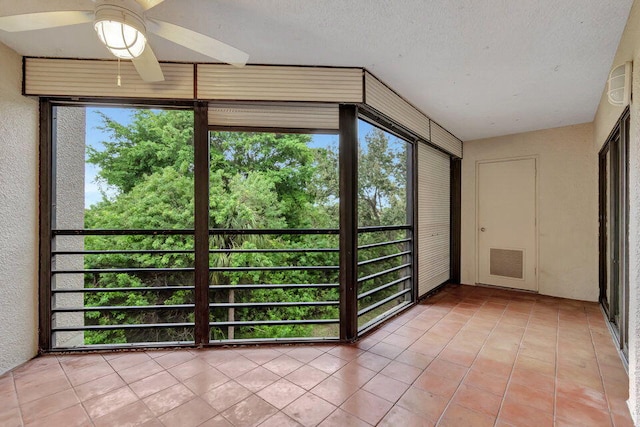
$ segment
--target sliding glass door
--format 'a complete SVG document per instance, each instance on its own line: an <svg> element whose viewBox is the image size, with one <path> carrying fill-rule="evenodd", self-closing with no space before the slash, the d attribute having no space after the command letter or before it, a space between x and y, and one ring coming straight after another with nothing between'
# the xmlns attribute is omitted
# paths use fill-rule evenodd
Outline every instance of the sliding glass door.
<svg viewBox="0 0 640 427"><path fill-rule="evenodd" d="M628 213L627 184L627 161L629 126L629 110L627 109L618 122L599 154L599 207L600 229L600 263L599 267L600 301L603 307L624 355L628 357L628 273L627 262L628 256L627 241L628 229L627 225Z"/></svg>

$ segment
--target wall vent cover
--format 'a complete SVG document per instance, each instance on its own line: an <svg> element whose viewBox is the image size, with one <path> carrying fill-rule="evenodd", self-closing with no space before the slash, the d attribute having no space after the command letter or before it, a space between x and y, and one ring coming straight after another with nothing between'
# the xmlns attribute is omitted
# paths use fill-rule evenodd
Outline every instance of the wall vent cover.
<svg viewBox="0 0 640 427"><path fill-rule="evenodd" d="M523 275L524 251L520 250L496 249L491 247L490 252L490 274L493 275L519 279L524 279Z"/></svg>

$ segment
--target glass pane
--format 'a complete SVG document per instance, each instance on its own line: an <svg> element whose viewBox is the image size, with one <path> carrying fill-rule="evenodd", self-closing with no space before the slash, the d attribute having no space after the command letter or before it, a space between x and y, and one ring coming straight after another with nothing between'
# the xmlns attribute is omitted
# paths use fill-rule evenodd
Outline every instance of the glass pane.
<svg viewBox="0 0 640 427"><path fill-rule="evenodd" d="M54 229L193 229L193 114L189 111L163 110L136 108L97 108L64 106L54 108L54 174Z"/></svg>
<svg viewBox="0 0 640 427"><path fill-rule="evenodd" d="M338 245L339 199L338 176L338 136L331 135L255 132L210 132L210 267L211 340L318 337L335 337L339 336Z"/></svg>
<svg viewBox="0 0 640 427"><path fill-rule="evenodd" d="M53 141L53 193L52 322L55 347L62 348L89 345L193 341L193 226L194 222L193 183L193 113L189 111L129 108L54 106Z"/></svg>
<svg viewBox="0 0 640 427"><path fill-rule="evenodd" d="M610 297L609 301L610 313L610 318L617 328L619 341L621 338L620 328L621 324L620 319L622 299L621 272L619 248L620 240L620 216L623 211L619 205L620 192L619 185L620 172L619 168L620 144L620 139L618 134L610 143L611 148L607 154L607 159L610 163L607 170L607 176L609 180L608 207L608 235L609 255L611 259L609 267L609 281Z"/></svg>
<svg viewBox="0 0 640 427"><path fill-rule="evenodd" d="M359 327L362 328L383 318L399 306L412 300L412 241L411 213L408 203L409 179L408 174L411 149L410 143L363 120L358 121L358 224L359 228L358 241L358 276L359 280L358 293ZM383 227L382 229L370 230L365 227Z"/></svg>

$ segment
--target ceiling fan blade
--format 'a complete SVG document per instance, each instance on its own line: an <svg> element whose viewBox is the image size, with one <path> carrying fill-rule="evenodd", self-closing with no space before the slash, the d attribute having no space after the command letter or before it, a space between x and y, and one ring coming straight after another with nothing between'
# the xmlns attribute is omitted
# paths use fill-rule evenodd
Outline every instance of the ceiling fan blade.
<svg viewBox="0 0 640 427"><path fill-rule="evenodd" d="M53 11L49 12L43 12L6 16L0 17L0 29L5 31L12 32L25 31L59 27L83 23L92 22L94 18L94 13L87 11Z"/></svg>
<svg viewBox="0 0 640 427"><path fill-rule="evenodd" d="M238 67L244 66L248 60L249 56L248 54L224 43L200 33L188 29L177 25L166 22L153 19L147 19L147 29L166 39L192 50L210 57Z"/></svg>
<svg viewBox="0 0 640 427"><path fill-rule="evenodd" d="M147 82L154 82L165 81L164 76L159 63L149 44L147 44L142 54L137 57L132 59L132 62L138 73L142 79Z"/></svg>
<svg viewBox="0 0 640 427"><path fill-rule="evenodd" d="M163 2L165 1L163 0L136 0L143 8L144 10L148 10L154 7Z"/></svg>

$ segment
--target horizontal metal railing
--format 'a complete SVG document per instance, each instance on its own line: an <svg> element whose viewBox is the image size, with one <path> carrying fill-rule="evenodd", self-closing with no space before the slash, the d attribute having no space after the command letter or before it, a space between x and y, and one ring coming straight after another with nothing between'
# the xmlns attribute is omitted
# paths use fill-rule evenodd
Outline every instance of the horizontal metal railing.
<svg viewBox="0 0 640 427"><path fill-rule="evenodd" d="M370 305L365 308L358 311L358 315L361 316L374 310L398 298L411 292L411 288L407 288L400 291L375 303Z"/></svg>
<svg viewBox="0 0 640 427"><path fill-rule="evenodd" d="M396 313L411 303L413 290L413 244L412 227L408 225L364 227L358 228L361 243L358 247L358 312L359 333L363 333Z"/></svg>
<svg viewBox="0 0 640 427"><path fill-rule="evenodd" d="M93 288L72 288L52 289L52 293L56 294L71 293L85 293L108 292L150 292L148 291L157 292L162 291L164 292L169 291L186 290L193 291L195 286L158 286L156 287L137 287L107 288L103 287Z"/></svg>
<svg viewBox="0 0 640 427"><path fill-rule="evenodd" d="M271 326L298 325L332 324L338 324L340 319L282 319L280 320L270 320L266 321L262 320L258 321L232 321L210 322L209 325L214 326L226 327L231 326L258 326L262 325Z"/></svg>
<svg viewBox="0 0 640 427"><path fill-rule="evenodd" d="M190 272L194 271L194 267L178 267L176 268L98 268L76 269L60 269L52 270L52 275L63 274L96 274L119 273L167 273Z"/></svg>
<svg viewBox="0 0 640 427"><path fill-rule="evenodd" d="M147 249L110 247L102 250L69 248L51 251L53 259L82 256L84 269L53 262L52 279L84 274L84 288L56 287L53 279L51 292L54 299L51 310L54 321L51 329L53 333L153 330L174 330L190 334L194 327L193 316L196 306L193 282L195 251L190 248ZM337 275L340 266L330 263L316 266L306 255L314 254L316 261L323 260L322 253L336 260L340 249L310 244L306 247L301 247L273 248L209 248L209 256L233 257L253 254L259 256L279 256L282 265L249 265L209 266L211 281L209 288L210 301L206 302L211 317L208 326L222 336L211 337L211 343L293 339L279 336L248 338L246 334L254 328L301 327L315 332L315 327L336 327L340 325ZM360 238L358 269L358 317L362 320L359 330L363 331L378 323L405 306L411 295L413 259L411 225L359 227ZM53 236L102 236L106 239L121 236L182 236L193 239L194 230L52 230ZM267 235L338 236L339 229L271 229L259 230L237 229L210 229L208 235L227 236ZM142 286L101 287L101 280L110 275L135 277ZM291 292L289 300L252 300L254 292L261 292L261 299L270 292ZM155 267L152 260L156 257L179 257L180 267ZM74 313L85 317L85 324L72 325L55 322L58 317ZM63 297L75 295L92 296L93 304L65 303ZM297 277L333 279L299 283L286 280L288 273ZM110 293L119 304L101 304L94 302ZM295 296L296 292L317 292L317 301ZM274 279L252 283L242 281L243 275ZM157 280L169 277L168 283L149 286L147 277ZM138 294L146 303L134 305L126 298ZM140 342L101 344L96 346L136 345ZM299 339L324 340L326 336L303 336ZM117 319L127 319L128 313L140 322L130 323ZM182 339L166 339L161 342L190 343ZM141 262L139 256L147 256L141 266L121 265ZM104 264L110 255L115 257L112 265ZM234 276L236 283L224 282ZM91 264L99 256L100 265ZM177 291L182 298L176 303ZM304 317L291 317L293 313Z"/></svg>
<svg viewBox="0 0 640 427"><path fill-rule="evenodd" d="M164 330L173 329L191 335L194 328L193 316L196 309L195 288L193 280L195 251L190 248L149 249L141 248L117 248L117 239L127 236L182 236L193 239L194 230L185 229L177 230L106 229L76 230L52 230L52 236L100 236L107 239L114 238L113 247L82 250L72 247L52 250L52 329L52 333L90 332L99 333L114 331L134 331L142 338L146 329ZM322 260L322 254L337 258L340 249L309 244L307 248L302 241L299 246L283 248L209 248L209 255L231 257L252 254L281 257L282 265L251 265L209 266L211 281L209 288L210 301L205 302L213 317L209 323L209 328L232 328L243 333L255 327L305 327L309 325L338 325L339 287L337 280L339 265L314 265L313 261ZM210 229L209 235L227 236L258 235L337 236L340 229ZM251 300L254 292L261 292L262 297L270 292L292 292L290 300ZM181 264L175 267L153 266L155 256L178 256ZM239 277L271 277L273 281L225 283L224 278ZM82 275L84 287L57 286L58 281ZM295 300L296 292L317 292L324 300ZM143 286L113 286L117 276L127 282L126 276L134 278ZM72 324L57 321L63 316L75 314L84 317L84 323ZM327 277L332 279L298 283L284 280L289 274L310 279ZM140 342L111 343L106 342L94 346L100 347L136 345ZM280 319L260 317L260 312L283 312ZM83 268L62 262L75 257L85 264ZM163 339L162 343L188 343L194 341L187 339ZM305 317L286 317L286 313L297 314L296 310L305 310ZM169 284L153 285L145 284L168 277ZM108 284L113 287L100 286L101 281L109 277L114 277ZM66 296L77 298L72 295L82 295L83 300L65 301ZM222 315L219 310L234 311L234 318ZM230 292L234 292L234 300L219 300ZM175 301L178 291L185 303ZM114 295L105 299L106 304L101 304L102 295ZM91 304L81 302L91 295ZM233 340L212 338L212 342ZM136 300L140 296L142 304L131 302ZM328 315L327 308L336 315ZM304 257L314 253L315 258ZM109 304L113 299L119 304ZM108 246L105 239L101 246ZM109 265L111 255L115 257ZM316 339L327 339L322 335ZM154 340L143 339L148 343Z"/></svg>
<svg viewBox="0 0 640 427"><path fill-rule="evenodd" d="M83 251L77 250L73 251L56 251L52 251L52 255L99 255L122 254L192 254L195 252L192 250L87 250Z"/></svg>
<svg viewBox="0 0 640 427"><path fill-rule="evenodd" d="M209 288L212 289L221 289L242 290L265 289L291 289L314 288L333 288L338 289L340 285L336 284L319 283L317 284L250 284L226 285L216 285Z"/></svg>
<svg viewBox="0 0 640 427"><path fill-rule="evenodd" d="M384 261L390 260L397 257L411 254L411 251L405 251L397 253L379 257L364 261L358 262L358 266L363 266L367 265Z"/></svg>
<svg viewBox="0 0 640 427"><path fill-rule="evenodd" d="M182 268L126 268L82 269L62 269L52 271L52 274L95 274L118 273L159 273L182 272L194 272L194 267L186 267ZM208 271L235 272L270 271L289 271L293 270L300 271L338 271L340 266L273 266L269 267L210 267Z"/></svg>
<svg viewBox="0 0 640 427"><path fill-rule="evenodd" d="M192 328L195 324L192 322L170 323L162 323L130 324L105 325L65 326L54 326L52 329L53 332L88 331L115 330L145 329L180 328Z"/></svg>
<svg viewBox="0 0 640 427"><path fill-rule="evenodd" d="M406 238L402 239L387 241L379 243L376 243L359 246L358 247L359 250L368 249L386 246L403 243L406 243L411 242L412 238Z"/></svg>
<svg viewBox="0 0 640 427"><path fill-rule="evenodd" d="M166 235L194 235L194 229L52 229L52 236L82 236L95 235L113 236L136 235L155 235L159 236ZM209 229L209 235L310 235L339 235L339 229L335 228L327 229ZM379 227L364 227L362 231L369 231L370 228L381 228ZM370 230L374 232L379 230Z"/></svg>
<svg viewBox="0 0 640 427"><path fill-rule="evenodd" d="M411 276L405 276L398 279L392 281L370 290L362 293L358 295L358 299L362 299L368 297L377 293L383 291L406 281L411 280Z"/></svg>
<svg viewBox="0 0 640 427"><path fill-rule="evenodd" d="M95 312L104 311L132 311L155 310L180 310L193 309L196 304L171 304L169 305L156 305L134 306L95 306L73 307L56 307L52 308L52 312L82 312L97 311Z"/></svg>
<svg viewBox="0 0 640 427"><path fill-rule="evenodd" d="M366 226L358 227L358 233L366 233L383 232L394 231L405 230L410 231L412 228L412 226L408 224L404 224L400 225L396 225L376 226Z"/></svg>
<svg viewBox="0 0 640 427"><path fill-rule="evenodd" d="M87 288L69 289L65 288L61 289L52 289L52 293L84 293L107 292L127 292L166 291L187 290L192 291L196 288L193 286L160 286L158 287L134 287L112 288ZM209 289L226 289L239 290L262 289L288 289L311 288L339 288L339 284L240 284L236 285L216 285Z"/></svg>
<svg viewBox="0 0 640 427"><path fill-rule="evenodd" d="M117 236L140 235L166 236L167 235L194 235L194 229L53 229L51 232L53 236Z"/></svg>
<svg viewBox="0 0 640 427"><path fill-rule="evenodd" d="M273 301L275 302L267 302L255 303L251 302L237 303L210 303L208 307L215 308L246 308L250 307L253 308L276 307L287 307L310 306L335 306L339 305L339 301L315 301L317 302L309 301L281 302Z"/></svg>
<svg viewBox="0 0 640 427"><path fill-rule="evenodd" d="M375 279L386 275L392 273L400 271L409 267L411 267L411 263L406 263L401 265L397 266L381 271L374 273L364 277L358 279L359 284L360 283Z"/></svg>

